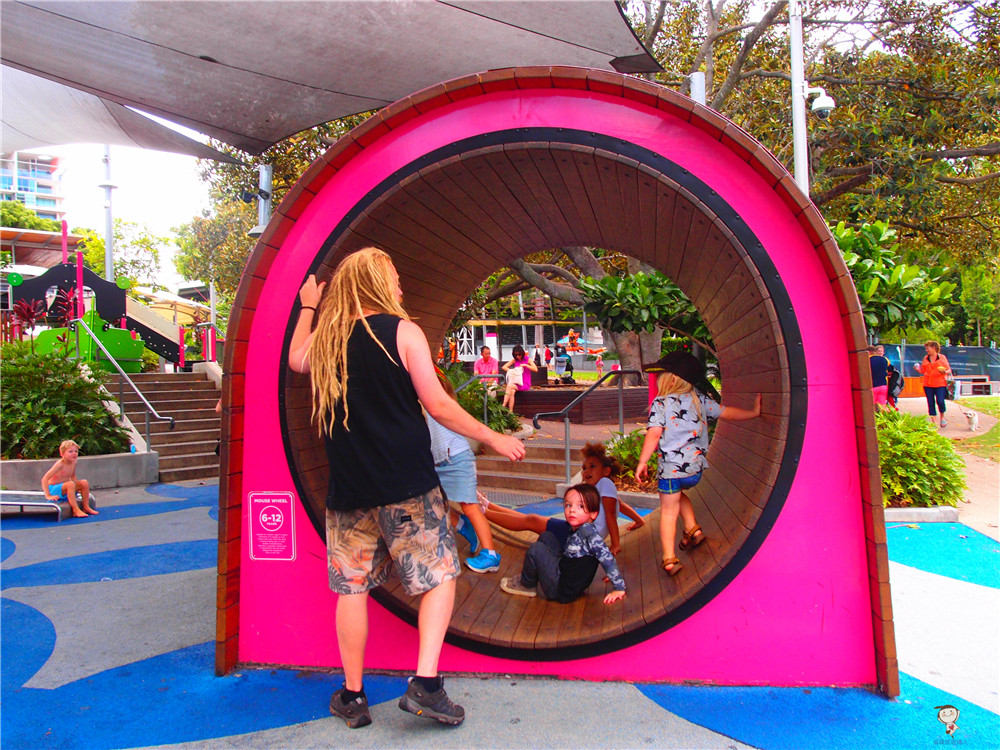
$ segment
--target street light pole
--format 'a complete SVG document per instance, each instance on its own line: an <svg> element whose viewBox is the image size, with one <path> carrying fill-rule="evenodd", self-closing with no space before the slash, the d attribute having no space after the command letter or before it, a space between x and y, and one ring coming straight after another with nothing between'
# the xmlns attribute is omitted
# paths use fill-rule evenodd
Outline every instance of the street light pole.
<svg viewBox="0 0 1000 750"><path fill-rule="evenodd" d="M112 190L117 187L111 182L111 162L110 145L106 143L102 160L105 165L105 182L99 185L105 192L105 216L106 220L105 237L105 280L114 281L113 251L113 226L112 203Z"/></svg>
<svg viewBox="0 0 1000 750"><path fill-rule="evenodd" d="M794 179L804 194L809 195L808 149L807 141L803 52L802 14L799 0L789 0L789 36L791 67L792 117L793 133Z"/></svg>

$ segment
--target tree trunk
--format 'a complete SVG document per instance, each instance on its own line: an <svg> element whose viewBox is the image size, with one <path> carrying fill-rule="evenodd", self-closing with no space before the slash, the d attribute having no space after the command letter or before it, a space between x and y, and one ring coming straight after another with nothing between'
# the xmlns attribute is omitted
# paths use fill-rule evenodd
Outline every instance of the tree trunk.
<svg viewBox="0 0 1000 750"><path fill-rule="evenodd" d="M641 370L642 359L641 354L639 336L634 333L610 333L618 353L621 370ZM642 381L635 376L626 376L625 385L639 385Z"/></svg>
<svg viewBox="0 0 1000 750"><path fill-rule="evenodd" d="M663 335L663 329L658 327L653 333L643 333L639 334L642 362L648 364L659 360Z"/></svg>

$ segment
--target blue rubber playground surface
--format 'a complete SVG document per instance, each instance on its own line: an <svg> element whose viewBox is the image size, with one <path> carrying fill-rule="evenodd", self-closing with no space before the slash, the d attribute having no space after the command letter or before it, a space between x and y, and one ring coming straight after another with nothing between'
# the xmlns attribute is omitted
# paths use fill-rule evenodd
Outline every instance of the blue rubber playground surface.
<svg viewBox="0 0 1000 750"><path fill-rule="evenodd" d="M217 486L155 485L121 491L119 498L101 492L100 516L56 523L45 517L4 516L0 528L0 692L0 742L3 748L119 748L177 745L188 747L633 747L880 748L999 747L997 624L1000 620L1000 544L960 524L889 525L888 534L902 694L892 701L863 689L676 686L672 685L570 682L501 676L448 678L448 693L466 706L470 718L458 729L443 728L399 711L394 704L405 688L404 677L368 675L365 685L376 723L353 732L326 712L330 694L341 682L336 674L278 669L243 670L220 679L213 674ZM938 719L939 706L959 709L954 735ZM551 516L561 513L559 501L547 501L520 509Z"/></svg>

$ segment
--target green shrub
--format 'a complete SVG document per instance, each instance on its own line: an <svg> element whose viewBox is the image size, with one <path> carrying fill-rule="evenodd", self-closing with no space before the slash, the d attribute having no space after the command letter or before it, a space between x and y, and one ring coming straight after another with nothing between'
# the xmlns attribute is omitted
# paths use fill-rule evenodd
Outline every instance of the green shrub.
<svg viewBox="0 0 1000 750"><path fill-rule="evenodd" d="M519 417L512 411L503 406L495 396L487 397L487 425L492 429L498 432L510 431L515 432L521 429L522 425ZM472 383L457 394L459 404L471 415L481 422L483 417L484 381L480 380ZM469 377L460 364L449 367L445 374L456 388L466 381ZM497 392L502 393L502 388Z"/></svg>
<svg viewBox="0 0 1000 750"><path fill-rule="evenodd" d="M159 371L159 362L160 358L158 354L148 349L144 348L141 355L142 361L142 367L141 372L146 373Z"/></svg>
<svg viewBox="0 0 1000 750"><path fill-rule="evenodd" d="M616 436L607 442L606 448L607 454L617 459L622 468L621 476L634 479L635 472L642 449L646 430L642 429L637 429L628 433L612 432ZM655 479L658 462L655 449L647 464L648 470L647 476Z"/></svg>
<svg viewBox="0 0 1000 750"><path fill-rule="evenodd" d="M876 418L884 505L926 507L936 505L956 506L966 486L963 462L948 439L939 434L937 430L926 418L895 411L877 411Z"/></svg>
<svg viewBox="0 0 1000 750"><path fill-rule="evenodd" d="M119 425L103 405L100 385L86 364L67 359L57 354L34 354L20 346L7 345L3 347L2 377L0 381L0 421L0 450L4 459L41 459L58 457L60 441L73 438L80 446L81 455L94 455L128 451L129 440L127 431Z"/></svg>

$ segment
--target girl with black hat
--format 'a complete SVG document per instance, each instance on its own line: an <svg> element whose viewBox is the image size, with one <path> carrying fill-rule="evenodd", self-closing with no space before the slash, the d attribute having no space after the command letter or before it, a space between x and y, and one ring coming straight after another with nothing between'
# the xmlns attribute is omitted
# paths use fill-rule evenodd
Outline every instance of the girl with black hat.
<svg viewBox="0 0 1000 750"><path fill-rule="evenodd" d="M718 394L708 381L703 363L688 353L674 350L657 362L643 367L646 372L657 373L657 396L652 403L643 446L635 473L636 479L643 480L647 473L647 463L654 451L658 450L658 486L661 510L660 533L663 551L662 568L672 577L683 568L674 550L678 514L682 517L685 529L679 547L682 551L699 546L707 538L697 523L692 503L685 491L697 484L707 463L705 456L708 446L708 419L746 420L759 417L761 408L761 395L756 395L754 410L720 406Z"/></svg>

